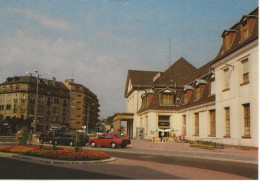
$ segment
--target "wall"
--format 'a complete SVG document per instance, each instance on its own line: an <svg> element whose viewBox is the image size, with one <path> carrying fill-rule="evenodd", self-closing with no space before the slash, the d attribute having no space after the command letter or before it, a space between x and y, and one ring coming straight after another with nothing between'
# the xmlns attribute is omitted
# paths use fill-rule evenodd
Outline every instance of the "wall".
<svg viewBox="0 0 260 181"><path fill-rule="evenodd" d="M217 136L222 139L225 134L225 114L224 107L230 107L230 120L231 138L225 138L223 143L230 144L239 144L245 146L249 146L258 147L258 90L258 63L258 43L251 43L251 44L241 49L220 61L227 63L228 64L219 64L218 63L215 69L216 85L216 108L217 132ZM244 134L244 110L242 105L250 102L250 114L251 138L241 138ZM242 85L242 79L243 69L241 61L245 59L247 56L249 63L249 84ZM223 92L223 85L224 75L223 70L227 67L232 70L230 78L230 89ZM227 66L229 64L235 67Z"/></svg>

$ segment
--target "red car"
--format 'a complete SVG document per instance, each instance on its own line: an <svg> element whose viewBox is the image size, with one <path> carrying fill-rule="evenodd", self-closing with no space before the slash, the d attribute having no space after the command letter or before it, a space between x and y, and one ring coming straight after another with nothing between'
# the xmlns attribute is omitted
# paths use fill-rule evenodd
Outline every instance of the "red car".
<svg viewBox="0 0 260 181"><path fill-rule="evenodd" d="M89 143L91 147L102 146L110 147L115 148L119 146L123 148L127 146L127 145L131 143L131 140L127 138L125 138L121 135L120 134L108 133L109 134L104 134L95 138L91 138L89 139Z"/></svg>

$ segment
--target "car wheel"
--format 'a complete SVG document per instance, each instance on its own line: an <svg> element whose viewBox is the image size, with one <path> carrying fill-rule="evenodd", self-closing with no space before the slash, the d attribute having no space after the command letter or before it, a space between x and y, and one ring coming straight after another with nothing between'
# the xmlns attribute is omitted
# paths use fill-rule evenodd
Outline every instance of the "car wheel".
<svg viewBox="0 0 260 181"><path fill-rule="evenodd" d="M56 141L53 142L55 143L53 144L58 145L58 142Z"/></svg>
<svg viewBox="0 0 260 181"><path fill-rule="evenodd" d="M91 142L90 146L91 144L91 147L95 147L96 146L95 142Z"/></svg>
<svg viewBox="0 0 260 181"><path fill-rule="evenodd" d="M114 148L116 148L116 143L112 142L114 143L111 143L111 147Z"/></svg>
<svg viewBox="0 0 260 181"><path fill-rule="evenodd" d="M73 142L71 140L69 145L72 147L73 146Z"/></svg>

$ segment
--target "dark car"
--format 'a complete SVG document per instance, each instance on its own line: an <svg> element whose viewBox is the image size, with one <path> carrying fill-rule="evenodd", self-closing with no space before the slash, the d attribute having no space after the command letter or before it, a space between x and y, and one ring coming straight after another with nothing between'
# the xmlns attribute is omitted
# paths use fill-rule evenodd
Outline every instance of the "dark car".
<svg viewBox="0 0 260 181"><path fill-rule="evenodd" d="M65 145L74 146L76 141L76 134L68 133L66 133L54 139L54 143L57 145ZM85 146L89 139L89 136L85 134L78 133L78 146Z"/></svg>
<svg viewBox="0 0 260 181"><path fill-rule="evenodd" d="M39 137L39 141L42 145L44 142L50 142L48 143L52 144L52 142L55 138L56 137L60 135L54 132L42 132Z"/></svg>

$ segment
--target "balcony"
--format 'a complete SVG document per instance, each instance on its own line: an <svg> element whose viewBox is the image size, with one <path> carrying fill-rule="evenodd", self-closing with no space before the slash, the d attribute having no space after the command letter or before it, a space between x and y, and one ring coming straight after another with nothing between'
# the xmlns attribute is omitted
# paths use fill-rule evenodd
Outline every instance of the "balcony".
<svg viewBox="0 0 260 181"><path fill-rule="evenodd" d="M26 102L26 99L21 99L21 102L24 103Z"/></svg>
<svg viewBox="0 0 260 181"><path fill-rule="evenodd" d="M15 104L16 103L18 102L18 99L15 99L13 100Z"/></svg>
<svg viewBox="0 0 260 181"><path fill-rule="evenodd" d="M13 113L17 113L17 109L13 109Z"/></svg>

